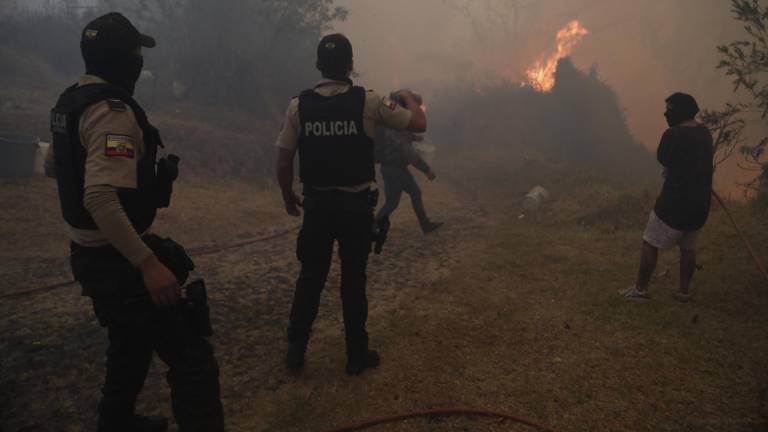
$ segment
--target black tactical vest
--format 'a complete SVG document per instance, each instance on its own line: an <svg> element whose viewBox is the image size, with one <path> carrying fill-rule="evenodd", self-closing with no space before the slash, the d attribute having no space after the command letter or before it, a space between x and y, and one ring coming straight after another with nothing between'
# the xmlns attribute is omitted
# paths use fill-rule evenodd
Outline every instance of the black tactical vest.
<svg viewBox="0 0 768 432"><path fill-rule="evenodd" d="M66 222L74 228L95 230L97 226L83 205L86 151L80 140L79 127L81 116L88 107L103 100L113 100L120 101L131 107L142 130L145 150L137 165L137 189L118 189L118 195L123 208L137 232L144 233L152 224L156 214L156 190L157 183L155 167L158 146L163 146L158 131L149 123L145 113L129 93L118 87L105 83L70 87L60 96L56 105L51 112L51 130L53 134L53 146L59 194L63 215Z"/></svg>
<svg viewBox="0 0 768 432"><path fill-rule="evenodd" d="M299 97L299 120L300 124L298 143L300 170L300 179L305 186L320 187L353 186L375 181L374 150L374 140L365 134L363 117L367 90L361 87L353 86L347 92L333 96L323 96L312 90L305 90Z"/></svg>

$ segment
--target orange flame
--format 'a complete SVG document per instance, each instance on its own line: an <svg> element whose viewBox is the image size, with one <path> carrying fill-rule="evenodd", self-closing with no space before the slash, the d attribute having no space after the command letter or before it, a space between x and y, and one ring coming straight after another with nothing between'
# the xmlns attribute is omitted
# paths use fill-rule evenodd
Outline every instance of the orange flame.
<svg viewBox="0 0 768 432"><path fill-rule="evenodd" d="M589 32L578 20L574 20L561 29L557 34L557 51L548 56L542 55L531 68L526 71L528 82L535 90L542 92L547 92L551 91L555 84L555 74L558 62L569 55L575 47Z"/></svg>

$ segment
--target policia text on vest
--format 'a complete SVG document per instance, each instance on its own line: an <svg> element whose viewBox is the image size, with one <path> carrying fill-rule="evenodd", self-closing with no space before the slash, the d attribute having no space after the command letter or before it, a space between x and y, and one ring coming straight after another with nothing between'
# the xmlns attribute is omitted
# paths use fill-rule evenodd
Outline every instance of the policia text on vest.
<svg viewBox="0 0 768 432"><path fill-rule="evenodd" d="M354 121L331 121L321 122L308 122L303 125L304 135L308 137L311 136L351 136L358 135L358 131Z"/></svg>

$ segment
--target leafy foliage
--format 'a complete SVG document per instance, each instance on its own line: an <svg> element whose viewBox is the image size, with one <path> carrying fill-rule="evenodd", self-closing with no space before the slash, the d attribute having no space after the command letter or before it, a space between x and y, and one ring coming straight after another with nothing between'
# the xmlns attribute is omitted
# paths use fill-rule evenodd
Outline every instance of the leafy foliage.
<svg viewBox="0 0 768 432"><path fill-rule="evenodd" d="M714 139L714 150L715 158L713 163L715 167L726 161L738 147L743 145L744 141L743 135L746 125L746 121L740 117L743 107L741 104L736 104L728 103L722 111L704 110L701 115L701 120L709 128L713 135Z"/></svg>
<svg viewBox="0 0 768 432"><path fill-rule="evenodd" d="M721 163L737 150L744 158L747 163L741 166L746 169L762 171L749 186L765 189L768 178L768 163L763 159L768 145L768 137L764 137L756 142L748 143L744 137L746 122L745 116L758 113L763 124L768 117L768 83L765 79L768 68L768 4L763 0L731 0L732 11L736 20L743 23L747 38L716 47L722 58L717 67L724 70L726 75L733 79L734 93L747 93L748 102L728 103L721 111L705 111L702 116L704 123L713 131L717 153L715 165Z"/></svg>

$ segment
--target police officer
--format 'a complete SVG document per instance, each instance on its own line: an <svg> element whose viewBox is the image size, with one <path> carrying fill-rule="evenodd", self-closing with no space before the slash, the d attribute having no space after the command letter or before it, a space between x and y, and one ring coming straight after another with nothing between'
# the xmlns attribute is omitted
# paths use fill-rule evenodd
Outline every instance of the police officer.
<svg viewBox="0 0 768 432"><path fill-rule="evenodd" d="M143 65L141 49L155 47L155 40L141 33L122 15L111 12L89 23L81 34L81 49L87 73L62 94L51 114L53 148L46 163L47 173L57 180L62 211L71 235L71 266L85 296L91 296L96 317L108 331L109 346L106 355L106 376L98 409L98 431L162 431L167 429L167 418L136 416L134 408L155 351L168 366L167 380L171 388L173 412L180 431L224 431L223 411L219 395L218 368L211 345L192 325L184 308L179 304L181 287L193 265L182 248L175 242L149 234L158 208L167 205L173 176L166 170L156 170L157 151L162 145L158 132L148 121L145 113L131 96Z"/></svg>
<svg viewBox="0 0 768 432"><path fill-rule="evenodd" d="M420 156L414 147L413 142L423 140L423 136L414 134L407 131L399 131L389 128L382 128L377 132L376 143L376 159L381 165L381 172L385 187L385 203L376 215L376 220L380 221L389 216L397 209L403 192L407 193L410 197L413 210L417 217L423 234L428 234L440 228L444 223L430 221L423 204L421 189L408 168L410 164L423 173L431 182L437 177L432 169ZM389 96L395 101L404 106L404 102L395 93ZM421 96L414 94L417 103L421 104Z"/></svg>
<svg viewBox="0 0 768 432"><path fill-rule="evenodd" d="M290 102L277 144L279 148L277 166L278 178L287 214L299 217L302 204L304 209L303 225L298 237L297 254L301 266L290 316L286 365L293 371L301 370L313 322L317 314L320 297L330 267L334 241L338 241L341 263L341 287L347 356L346 373L356 375L379 364L379 355L368 347L366 281L366 268L372 240L373 208L371 185L375 178L373 138L379 125L422 133L426 128L426 117L409 91L401 94L407 108L403 108L391 100L353 84L349 77L354 67L351 42L342 34L332 34L322 38L318 46L316 66L323 76L313 89L306 90ZM297 150L299 155L299 176L303 186L303 200L293 191L293 161Z"/></svg>

